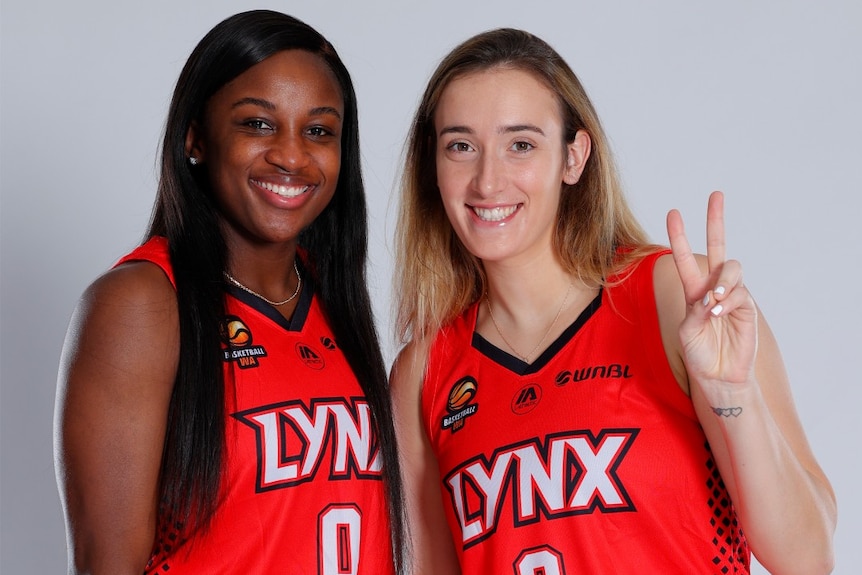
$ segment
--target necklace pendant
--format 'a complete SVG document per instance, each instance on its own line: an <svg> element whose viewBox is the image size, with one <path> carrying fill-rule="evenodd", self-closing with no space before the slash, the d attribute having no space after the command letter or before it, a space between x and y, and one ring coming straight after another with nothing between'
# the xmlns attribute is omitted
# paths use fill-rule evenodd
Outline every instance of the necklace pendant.
<svg viewBox="0 0 862 575"><path fill-rule="evenodd" d="M512 352L526 364L530 364L530 360L535 354L551 332L566 306L573 284L570 282L564 298L554 318L541 338L533 349L526 355L520 353L508 340L503 333L494 316L490 300L489 294L485 292L485 302L492 322L499 336Z"/></svg>

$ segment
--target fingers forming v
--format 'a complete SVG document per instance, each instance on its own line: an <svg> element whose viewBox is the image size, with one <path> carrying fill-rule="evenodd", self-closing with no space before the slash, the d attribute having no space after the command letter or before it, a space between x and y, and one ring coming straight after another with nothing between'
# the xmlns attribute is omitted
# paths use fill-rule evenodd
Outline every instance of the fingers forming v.
<svg viewBox="0 0 862 575"><path fill-rule="evenodd" d="M717 286L716 282L721 275L725 264L726 250L723 212L724 198L721 192L716 191L710 195L707 211L707 258L708 272L704 275L693 253L686 235L682 217L678 210L671 210L667 217L667 232L674 259L683 287L687 303L690 305L700 300L711 290Z"/></svg>

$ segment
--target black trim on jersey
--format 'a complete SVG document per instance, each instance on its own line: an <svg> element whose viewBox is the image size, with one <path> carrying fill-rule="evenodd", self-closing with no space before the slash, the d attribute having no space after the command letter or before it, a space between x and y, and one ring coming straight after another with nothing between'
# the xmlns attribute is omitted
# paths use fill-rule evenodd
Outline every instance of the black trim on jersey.
<svg viewBox="0 0 862 575"><path fill-rule="evenodd" d="M253 295L230 283L225 282L225 289L231 296L252 308L260 312L287 331L298 332L302 330L309 313L314 293L314 287L310 272L306 273L299 257L298 263L303 283L298 302L290 320L286 318L275 308L260 298Z"/></svg>
<svg viewBox="0 0 862 575"><path fill-rule="evenodd" d="M533 363L529 364L492 344L477 332L474 327L471 345L478 351L496 363L518 375L529 375L539 371L566 345L601 306L603 290L602 289L580 314L570 326L564 330L558 338L535 359Z"/></svg>

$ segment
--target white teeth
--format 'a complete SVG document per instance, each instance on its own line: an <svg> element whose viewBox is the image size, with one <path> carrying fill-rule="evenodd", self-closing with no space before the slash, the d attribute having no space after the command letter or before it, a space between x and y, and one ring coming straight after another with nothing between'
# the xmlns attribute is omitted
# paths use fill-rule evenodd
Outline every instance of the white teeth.
<svg viewBox="0 0 862 575"><path fill-rule="evenodd" d="M500 221L508 217L517 210L517 205L512 206L489 208L484 208L472 207L477 216L482 220L492 222Z"/></svg>
<svg viewBox="0 0 862 575"><path fill-rule="evenodd" d="M309 189L309 186L289 186L275 185L268 183L260 182L255 180L254 183L259 186L280 196L290 198L297 197Z"/></svg>

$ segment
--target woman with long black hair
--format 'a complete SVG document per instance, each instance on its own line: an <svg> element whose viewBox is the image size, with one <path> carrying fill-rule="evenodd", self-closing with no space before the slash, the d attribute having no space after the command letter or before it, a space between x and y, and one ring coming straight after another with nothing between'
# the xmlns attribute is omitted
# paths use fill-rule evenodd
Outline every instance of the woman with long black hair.
<svg viewBox="0 0 862 575"><path fill-rule="evenodd" d="M157 201L145 241L87 289L72 320L61 362L56 413L57 472L67 524L70 572L111 573L391 573L400 565L400 484L385 373L366 285L366 202L360 168L356 98L349 74L331 44L302 21L273 11L250 11L230 17L211 30L194 49L179 78L167 118Z"/></svg>

